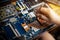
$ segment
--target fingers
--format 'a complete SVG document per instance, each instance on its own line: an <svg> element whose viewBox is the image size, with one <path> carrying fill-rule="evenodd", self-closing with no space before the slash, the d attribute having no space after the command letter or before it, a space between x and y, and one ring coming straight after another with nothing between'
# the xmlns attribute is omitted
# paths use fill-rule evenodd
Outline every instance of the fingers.
<svg viewBox="0 0 60 40"><path fill-rule="evenodd" d="M49 17L50 11L49 9L45 7L41 7L40 12L46 16Z"/></svg>
<svg viewBox="0 0 60 40"><path fill-rule="evenodd" d="M49 19L50 10L46 7L39 7L35 9L35 13L39 15L42 14L48 17Z"/></svg>
<svg viewBox="0 0 60 40"><path fill-rule="evenodd" d="M41 34L41 36L42 40L55 40L53 36L49 33L47 32L45 32Z"/></svg>
<svg viewBox="0 0 60 40"><path fill-rule="evenodd" d="M35 10L35 13L40 13L40 11L41 7L37 7L39 8L35 8L34 12Z"/></svg>
<svg viewBox="0 0 60 40"><path fill-rule="evenodd" d="M35 9L35 13L37 13L35 15L40 18L46 19L47 20L50 18L49 13L50 15L50 10L46 7L39 7ZM47 19L47 18L48 18L48 19Z"/></svg>

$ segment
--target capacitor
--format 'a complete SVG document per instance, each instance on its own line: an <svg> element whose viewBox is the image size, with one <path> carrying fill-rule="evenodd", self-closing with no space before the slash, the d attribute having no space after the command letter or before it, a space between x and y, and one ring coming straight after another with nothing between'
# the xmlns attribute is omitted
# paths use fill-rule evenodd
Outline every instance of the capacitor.
<svg viewBox="0 0 60 40"><path fill-rule="evenodd" d="M29 28L27 24L26 26L26 23L23 23L21 24L22 26L25 30L27 33L30 29L30 26Z"/></svg>

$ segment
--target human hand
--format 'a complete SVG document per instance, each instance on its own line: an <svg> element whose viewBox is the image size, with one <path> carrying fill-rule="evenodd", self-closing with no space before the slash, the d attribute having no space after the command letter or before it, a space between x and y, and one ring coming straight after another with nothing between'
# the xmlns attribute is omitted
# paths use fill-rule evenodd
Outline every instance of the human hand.
<svg viewBox="0 0 60 40"><path fill-rule="evenodd" d="M60 24L60 16L52 10L46 7L40 7L35 10L37 10L36 13L39 13L45 15L48 19L54 23L59 24Z"/></svg>
<svg viewBox="0 0 60 40"><path fill-rule="evenodd" d="M45 31L45 32L36 37L34 40L55 40L55 38L47 31Z"/></svg>

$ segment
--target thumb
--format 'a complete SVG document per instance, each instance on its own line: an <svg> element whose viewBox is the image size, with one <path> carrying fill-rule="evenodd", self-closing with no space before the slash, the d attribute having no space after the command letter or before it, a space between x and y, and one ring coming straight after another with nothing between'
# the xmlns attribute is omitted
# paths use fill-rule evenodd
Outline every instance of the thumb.
<svg viewBox="0 0 60 40"><path fill-rule="evenodd" d="M40 12L46 16L49 17L50 11L49 9L45 7L41 7Z"/></svg>

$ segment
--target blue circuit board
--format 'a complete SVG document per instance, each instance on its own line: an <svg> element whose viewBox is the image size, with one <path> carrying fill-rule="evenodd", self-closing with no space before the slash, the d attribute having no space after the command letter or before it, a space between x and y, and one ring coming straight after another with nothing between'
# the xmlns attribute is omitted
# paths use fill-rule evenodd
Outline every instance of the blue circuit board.
<svg viewBox="0 0 60 40"><path fill-rule="evenodd" d="M30 27L30 29L26 31L22 26L21 24L25 22L27 23L28 22L30 23L33 23L26 20L24 20L24 18L20 18L18 16L10 18L7 22L7 25L3 27L7 34L9 39L14 39L15 37L24 36L25 34L27 40L31 38L34 36L35 37L36 35L40 33L41 30L40 29L35 28L37 31L35 31L33 27ZM12 20L13 18L14 20ZM14 20L16 20L14 21ZM27 21L27 22L26 21ZM34 21L33 21L34 22ZM13 28L13 29L12 29Z"/></svg>
<svg viewBox="0 0 60 40"><path fill-rule="evenodd" d="M1 8L0 13L1 13L0 19L1 18L1 20L3 20L3 22L5 22L6 24L4 25L4 27L2 27L3 29L6 32L6 36L7 36L8 40L12 40L15 39L16 37L21 37L21 36L24 36L24 37L26 40L31 40L32 38L35 38L39 34L45 31L45 30L47 30L48 28L46 28L44 29L44 28L42 29L41 28L36 28L38 26L38 27L41 26L40 22L37 19L36 15L35 15L34 11L32 9L30 10L30 8L28 8L28 6L23 3L24 2L23 0L20 0L16 2L16 5L9 4L9 5L5 6ZM49 28L54 25L54 24L49 25ZM33 24L31 25L31 24ZM29 9L29 10L28 10ZM36 27L35 26L36 26Z"/></svg>

